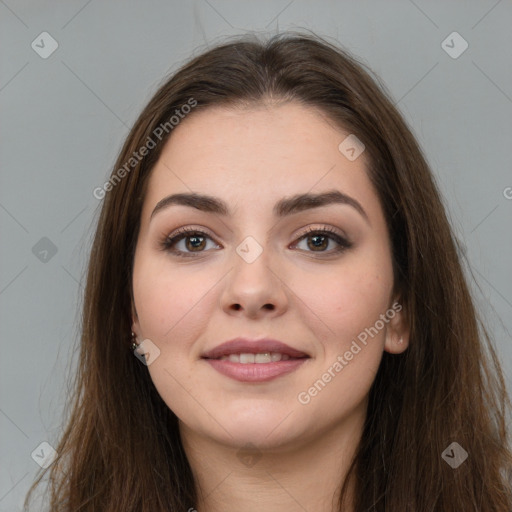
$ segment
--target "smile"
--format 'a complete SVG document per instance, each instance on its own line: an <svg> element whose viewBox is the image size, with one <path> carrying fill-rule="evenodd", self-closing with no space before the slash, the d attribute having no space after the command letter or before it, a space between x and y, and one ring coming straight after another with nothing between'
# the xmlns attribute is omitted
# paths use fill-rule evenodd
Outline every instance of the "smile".
<svg viewBox="0 0 512 512"><path fill-rule="evenodd" d="M289 360L290 356L287 354L283 354L276 352L267 352L263 353L244 353L225 355L217 359L224 360L228 360L232 362L244 364L256 363L257 364L265 363L276 362L283 360Z"/></svg>

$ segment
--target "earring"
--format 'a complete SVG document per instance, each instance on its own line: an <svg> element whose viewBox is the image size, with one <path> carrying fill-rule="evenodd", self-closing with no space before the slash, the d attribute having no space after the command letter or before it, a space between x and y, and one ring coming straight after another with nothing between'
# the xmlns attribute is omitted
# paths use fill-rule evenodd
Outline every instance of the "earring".
<svg viewBox="0 0 512 512"><path fill-rule="evenodd" d="M398 344L402 344L403 342L403 337L401 336L399 340L397 342Z"/></svg>
<svg viewBox="0 0 512 512"><path fill-rule="evenodd" d="M138 344L136 342L137 340L136 335L132 330L131 335L131 342L132 340L131 349L132 351L136 350L138 348Z"/></svg>

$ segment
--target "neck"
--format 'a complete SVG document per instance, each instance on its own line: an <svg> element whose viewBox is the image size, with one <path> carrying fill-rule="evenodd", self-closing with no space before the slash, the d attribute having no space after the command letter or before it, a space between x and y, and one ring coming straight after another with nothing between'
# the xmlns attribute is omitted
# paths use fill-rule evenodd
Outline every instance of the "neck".
<svg viewBox="0 0 512 512"><path fill-rule="evenodd" d="M361 436L365 414L353 415L344 423L321 434L316 433L314 439L302 439L283 445L264 448L246 445L239 447L227 446L189 429L180 420L180 432L184 448L194 475L199 503L193 504L199 512L231 512L242 510L249 512L300 511L331 512L338 511L340 491ZM352 478L347 491L348 504L342 511L352 512L353 484Z"/></svg>

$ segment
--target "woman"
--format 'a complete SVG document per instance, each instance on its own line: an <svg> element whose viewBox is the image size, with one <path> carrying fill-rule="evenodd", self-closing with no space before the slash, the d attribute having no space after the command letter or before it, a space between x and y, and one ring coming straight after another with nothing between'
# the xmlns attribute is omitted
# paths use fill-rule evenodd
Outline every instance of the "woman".
<svg viewBox="0 0 512 512"><path fill-rule="evenodd" d="M81 355L71 416L51 471L51 511L229 511L233 510L386 511L511 511L508 473L512 462L505 421L509 403L501 371L487 331L481 330L438 189L416 140L386 94L352 57L318 37L282 34L265 43L246 38L227 43L194 58L165 83L146 106L126 140L109 181L93 193L104 200L90 259L84 307Z"/></svg>

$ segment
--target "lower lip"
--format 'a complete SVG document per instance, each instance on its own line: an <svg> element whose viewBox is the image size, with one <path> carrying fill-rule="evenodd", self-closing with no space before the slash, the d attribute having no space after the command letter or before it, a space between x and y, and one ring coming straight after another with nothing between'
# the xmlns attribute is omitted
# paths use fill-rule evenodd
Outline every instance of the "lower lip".
<svg viewBox="0 0 512 512"><path fill-rule="evenodd" d="M213 359L205 359L209 364L220 373L236 380L246 382L262 382L271 380L275 378L292 372L300 367L308 358L301 358L267 363L238 363L227 360Z"/></svg>

